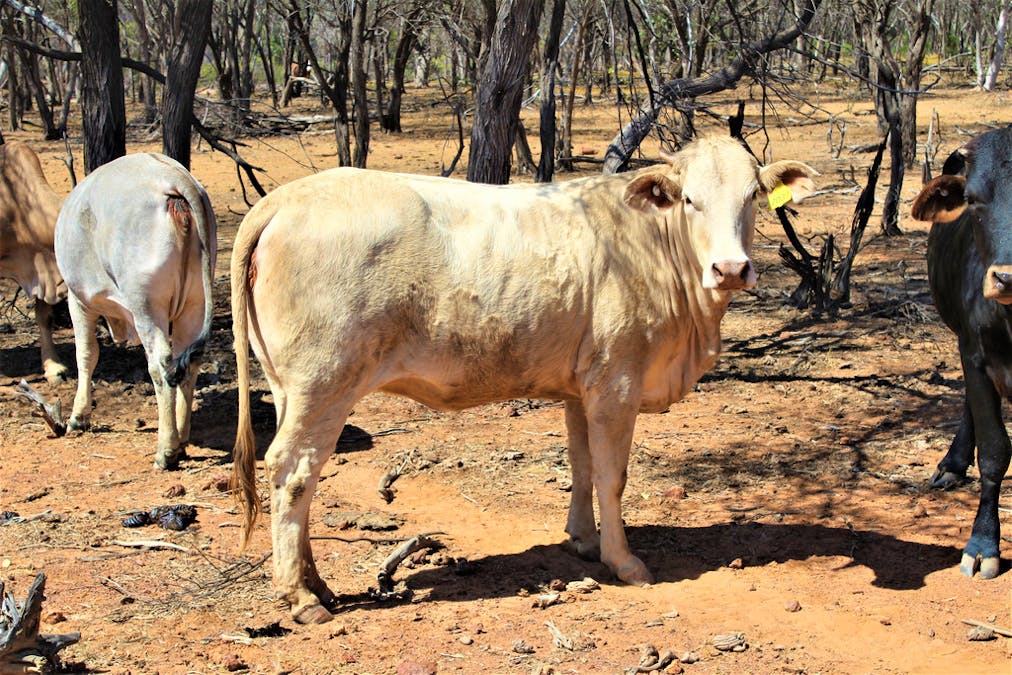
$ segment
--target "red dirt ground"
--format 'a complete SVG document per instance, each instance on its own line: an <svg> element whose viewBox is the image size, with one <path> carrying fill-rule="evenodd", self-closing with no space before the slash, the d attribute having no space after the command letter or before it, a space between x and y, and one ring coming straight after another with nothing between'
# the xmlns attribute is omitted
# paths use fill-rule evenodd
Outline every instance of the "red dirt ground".
<svg viewBox="0 0 1012 675"><path fill-rule="evenodd" d="M217 304L212 350L200 376L190 457L177 473L152 470L157 415L142 352L102 343L92 432L56 439L11 388L22 377L69 408L74 383L51 387L41 377L33 325L22 297L0 325L0 508L39 518L0 526L0 578L21 600L38 571L48 574L42 633L81 632L81 642L62 653L79 671L121 673L208 673L241 670L260 673L619 673L639 663L643 644L699 659L670 667L667 672L706 673L1009 673L1012 640L968 641L966 618L1012 627L1009 536L1003 537L1004 572L994 581L963 578L956 569L977 506L977 481L944 493L927 489L927 480L954 433L961 403L961 376L955 342L931 308L925 269L926 225L904 219L902 237L882 238L875 215L854 273L853 306L834 319L817 319L784 304L797 279L778 263L781 227L767 211L759 215L756 257L762 271L758 290L737 296L724 323L726 353L693 393L663 414L639 417L624 504L629 539L659 580L647 590L614 583L603 565L580 560L562 551L569 480L561 406L551 401L514 401L449 415L382 394L365 398L349 420L356 428L325 468L310 519L320 573L342 597L341 610L332 624L297 627L271 598L268 525L261 519L247 553L238 553L238 514L220 479L229 472L236 403L227 291L231 239L246 207L230 160L202 145L196 149L192 171L207 187L220 220ZM868 103L830 85L807 93L848 126L841 158L831 157L824 124L809 124L787 110L769 136L774 159L805 159L822 172L821 195L802 206L797 228L814 246L826 232L846 243L856 193L847 178L863 180L871 155L847 150L877 139ZM452 158L456 142L446 110L411 100L402 136L373 136L370 168L433 173ZM925 127L934 108L942 121L941 158L990 123L1008 123L1009 95L950 89L925 96L920 107ZM296 136L251 139L242 152L267 171L267 188L335 164L332 134L326 128ZM433 530L447 548L395 574L411 597L395 603L372 600L366 592L395 541ZM196 504L200 522L181 533L121 527L125 514L169 503ZM576 152L601 156L615 129L614 107L606 101L578 110ZM62 146L16 132L39 152L58 192L69 192ZM559 604L542 609L532 606L554 581L569 582L590 576L602 585L588 594L562 590ZM254 405L260 449L270 441L274 415L265 383L257 379ZM389 505L376 492L380 476L403 463L406 470ZM710 645L714 635L743 632L748 649L720 653ZM114 542L156 538L182 545L185 551L125 548ZM349 511L387 517L394 530L362 531ZM74 363L70 328L57 335L63 361ZM284 636L250 638L247 632L280 621ZM907 208L919 185L919 168L903 188ZM548 623L572 640L568 647L554 645ZM134 140L129 151L157 149L156 143ZM184 496L164 496L175 485L186 489ZM536 129L536 110L528 110L528 129Z"/></svg>

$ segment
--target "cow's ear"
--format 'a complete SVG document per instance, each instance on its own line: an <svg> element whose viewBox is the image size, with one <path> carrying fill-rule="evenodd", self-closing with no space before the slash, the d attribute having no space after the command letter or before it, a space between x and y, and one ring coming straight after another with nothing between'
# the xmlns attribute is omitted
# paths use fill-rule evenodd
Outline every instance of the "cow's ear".
<svg viewBox="0 0 1012 675"><path fill-rule="evenodd" d="M812 178L821 174L803 162L792 160L784 160L767 165L760 168L759 182L763 191L768 194L780 185L783 185L790 189L791 201L798 203L814 192L815 188Z"/></svg>
<svg viewBox="0 0 1012 675"><path fill-rule="evenodd" d="M950 222L958 218L966 208L965 193L966 180L964 176L943 174L925 184L920 193L915 199L911 209L911 215L915 220L938 222Z"/></svg>
<svg viewBox="0 0 1012 675"><path fill-rule="evenodd" d="M635 178L627 187L624 196L624 201L631 208L652 214L662 213L670 209L681 197L680 186L668 176L660 172L651 172Z"/></svg>

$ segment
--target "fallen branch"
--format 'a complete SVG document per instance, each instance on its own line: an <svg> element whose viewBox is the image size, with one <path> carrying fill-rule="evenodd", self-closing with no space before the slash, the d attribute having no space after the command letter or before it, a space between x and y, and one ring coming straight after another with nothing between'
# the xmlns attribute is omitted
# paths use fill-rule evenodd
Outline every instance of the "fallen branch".
<svg viewBox="0 0 1012 675"><path fill-rule="evenodd" d="M994 633L1006 637L1012 637L1012 629L1004 628L983 622L970 619L962 619L963 623L971 626L989 629Z"/></svg>
<svg viewBox="0 0 1012 675"><path fill-rule="evenodd" d="M66 425L63 420L62 413L62 402L57 398L55 403L47 403L43 397L26 382L23 378L15 389L15 393L28 399L39 407L40 411L34 412L33 416L40 417L45 421L57 437L63 437L66 432Z"/></svg>
<svg viewBox="0 0 1012 675"><path fill-rule="evenodd" d="M47 636L38 634L46 577L44 573L38 573L20 609L12 595L6 592L4 583L0 581L0 672L6 673L35 672L53 672L59 670L58 651L80 641L80 632Z"/></svg>
<svg viewBox="0 0 1012 675"><path fill-rule="evenodd" d="M159 549L170 549L188 553L190 549L174 543L155 540L135 540L131 541L115 540L111 544L124 547Z"/></svg>
<svg viewBox="0 0 1012 675"><path fill-rule="evenodd" d="M379 493L386 503L392 503L395 493L391 486L402 474L407 465L408 457L405 457L400 466L389 470L381 477L378 488Z"/></svg>
<svg viewBox="0 0 1012 675"><path fill-rule="evenodd" d="M380 593L385 594L393 593L394 586L393 575L400 563L413 553L419 550L426 549L434 550L444 548L443 544L430 536L443 533L439 532L431 532L418 535L405 541L393 551L383 563L377 576L377 581Z"/></svg>
<svg viewBox="0 0 1012 675"><path fill-rule="evenodd" d="M575 645L574 640L570 637L566 635L558 628L554 622L549 620L544 623L553 637L553 643L556 647L570 651L574 651Z"/></svg>

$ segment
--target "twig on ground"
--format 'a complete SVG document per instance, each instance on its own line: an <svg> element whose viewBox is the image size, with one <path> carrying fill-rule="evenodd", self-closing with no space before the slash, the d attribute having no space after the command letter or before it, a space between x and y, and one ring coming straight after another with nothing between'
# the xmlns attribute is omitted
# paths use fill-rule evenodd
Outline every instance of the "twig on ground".
<svg viewBox="0 0 1012 675"><path fill-rule="evenodd" d="M1012 629L1004 628L996 626L995 625L970 619L962 619L963 623L971 626L989 629L996 634L1006 637L1012 637Z"/></svg>
<svg viewBox="0 0 1012 675"><path fill-rule="evenodd" d="M58 438L66 434L66 425L63 420L62 413L62 405L60 399L56 399L55 403L47 403L44 398L23 379L22 379L15 389L15 393L28 399L39 407L41 411L33 413L34 416L41 417L51 429Z"/></svg>
<svg viewBox="0 0 1012 675"><path fill-rule="evenodd" d="M438 532L430 532L415 536L405 541L393 551L383 563L377 576L377 582L381 593L392 593L394 588L393 575L400 563L413 553L422 549L441 549L445 546L431 536L444 533Z"/></svg>
<svg viewBox="0 0 1012 675"><path fill-rule="evenodd" d="M574 651L574 642L572 638L566 635L558 628L554 622L549 620L550 621L546 621L546 625L553 638L553 644L557 647L570 651Z"/></svg>
<svg viewBox="0 0 1012 675"><path fill-rule="evenodd" d="M125 547L160 549L168 549L177 550L183 552L190 552L188 548L174 543L155 540L134 540L130 541L122 540L113 540L112 544Z"/></svg>
<svg viewBox="0 0 1012 675"><path fill-rule="evenodd" d="M395 491L391 489L392 484L401 476L408 463L408 457L406 456L399 467L393 468L389 470L381 477L378 488L378 492L388 504L394 500Z"/></svg>

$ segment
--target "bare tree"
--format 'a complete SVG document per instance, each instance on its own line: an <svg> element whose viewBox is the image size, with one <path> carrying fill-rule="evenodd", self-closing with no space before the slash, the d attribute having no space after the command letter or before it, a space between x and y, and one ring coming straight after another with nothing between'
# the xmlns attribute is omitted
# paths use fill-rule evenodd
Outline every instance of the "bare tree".
<svg viewBox="0 0 1012 675"><path fill-rule="evenodd" d="M538 35L538 26L544 4L543 0L504 0L497 16L493 38L484 57L478 90L469 156L468 181L501 184L509 183L511 163L511 151L515 141L520 108L530 55Z"/></svg>
<svg viewBox="0 0 1012 675"><path fill-rule="evenodd" d="M1012 0L1004 0L1001 5L995 31L995 44L992 52L992 56L981 86L986 91L993 91L1003 62L1006 43L1009 15L1012 11Z"/></svg>
<svg viewBox="0 0 1012 675"><path fill-rule="evenodd" d="M368 7L367 0L353 0L354 7L352 22L350 65L352 79L355 114L355 146L352 162L354 167L365 168L367 160L370 137L369 110L367 91L367 76L365 58L365 32Z"/></svg>
<svg viewBox="0 0 1012 675"><path fill-rule="evenodd" d="M84 152L85 170L88 172L126 153L126 121L122 65L119 48L118 6L116 0L78 0L79 38L81 46L82 90L81 103L83 128L85 141Z"/></svg>
<svg viewBox="0 0 1012 675"><path fill-rule="evenodd" d="M168 54L166 76L166 85L163 90L163 152L189 169L191 145L191 126L196 83L198 78L209 31L213 0L178 0L172 31L174 38Z"/></svg>
<svg viewBox="0 0 1012 675"><path fill-rule="evenodd" d="M545 45L541 73L540 137L541 145L541 153L535 175L538 182L551 182L554 176L555 164L556 126L556 101L555 94L556 76L559 65L560 40L566 4L566 0L553 0L549 30Z"/></svg>

